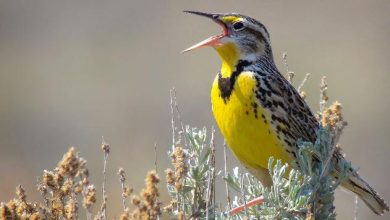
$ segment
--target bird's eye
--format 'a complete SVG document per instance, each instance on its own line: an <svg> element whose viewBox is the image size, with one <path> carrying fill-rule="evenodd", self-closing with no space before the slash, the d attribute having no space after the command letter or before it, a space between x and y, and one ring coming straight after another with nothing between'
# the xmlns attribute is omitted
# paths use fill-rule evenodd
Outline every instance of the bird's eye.
<svg viewBox="0 0 390 220"><path fill-rule="evenodd" d="M235 22L233 25L233 29L237 31L239 31L243 29L244 29L244 24L242 22L238 21L239 22Z"/></svg>

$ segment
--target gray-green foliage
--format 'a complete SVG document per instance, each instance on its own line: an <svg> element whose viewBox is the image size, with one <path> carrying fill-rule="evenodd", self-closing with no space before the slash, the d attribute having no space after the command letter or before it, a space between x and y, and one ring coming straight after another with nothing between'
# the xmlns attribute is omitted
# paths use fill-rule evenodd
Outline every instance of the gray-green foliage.
<svg viewBox="0 0 390 220"><path fill-rule="evenodd" d="M278 160L270 157L268 168L274 184L269 188L263 187L260 182L248 173L242 172L236 167L231 173L224 176L215 174L215 169L213 163L213 145L208 142L206 136L206 129L199 130L187 127L184 131L188 146L184 146L187 156L188 172L187 172L182 190L178 192L171 186L167 186L172 198L178 200L178 206L174 213L181 211L185 213L186 218L193 217L197 219L245 219L306 219L311 215L317 219L335 219L334 198L334 191L341 181L334 181L331 175L335 167L330 158L335 149L330 133L327 128L320 128L317 132L317 139L315 143L299 141L298 160L300 170L290 169L287 164L283 164ZM225 198L218 198L215 202L214 196L215 176L221 177L226 181L233 196L232 207L243 205L249 201L260 196L264 196L264 202L260 205L252 206L237 214L229 215L230 207L226 206ZM342 166L340 177L345 178L350 166L346 161Z"/></svg>
<svg viewBox="0 0 390 220"><path fill-rule="evenodd" d="M184 135L187 145L183 147L186 155L186 162L188 169L183 182L183 187L177 192L174 186L168 185L168 190L172 198L177 200L178 204L177 209L173 212L177 214L180 211L185 213L185 216L198 219L206 216L212 218L214 214L214 211L205 212L208 210L214 210L213 202L214 198L215 171L213 155L213 143L207 141L207 132L205 128L199 130L195 128L190 128L188 125L185 129Z"/></svg>
<svg viewBox="0 0 390 220"><path fill-rule="evenodd" d="M317 135L317 140L313 143L300 141L298 144L299 148L298 154L299 158L298 162L300 166L300 171L310 178L308 182L303 186L311 196L310 201L311 207L316 219L335 219L336 215L335 208L333 204L334 200L334 191L348 175L348 173L351 168L350 163L345 160L337 161L337 164L332 159L333 153L337 150L330 131L327 128L321 127L316 131ZM336 169L336 165L338 169L338 180L334 180L334 177Z"/></svg>
<svg viewBox="0 0 390 220"><path fill-rule="evenodd" d="M238 172L238 168L234 169L233 173L228 175L225 179L230 187L235 190L237 194L234 199L233 205L236 206L241 205L257 197L262 196L264 197L264 203L260 205L254 206L249 208L245 211L233 216L229 216L227 212L224 219L243 219L246 215L250 219L305 219L307 211L307 206L309 199L309 195L300 187L308 183L309 179L293 169L287 175L288 167L287 163L283 165L278 159L276 163L272 157L269 160L269 170L274 184L269 188L263 187L260 182L256 180L253 176L247 173L242 173ZM239 184L241 180L243 183Z"/></svg>

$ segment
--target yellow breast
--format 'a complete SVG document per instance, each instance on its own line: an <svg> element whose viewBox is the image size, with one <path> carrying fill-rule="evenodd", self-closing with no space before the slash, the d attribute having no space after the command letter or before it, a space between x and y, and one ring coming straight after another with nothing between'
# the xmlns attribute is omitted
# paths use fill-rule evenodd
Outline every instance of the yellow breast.
<svg viewBox="0 0 390 220"><path fill-rule="evenodd" d="M247 167L256 169L260 167L267 168L269 156L272 156L277 159L281 159L283 163L290 162L290 158L284 149L283 144L278 138L274 130L270 124L270 116L267 111L257 104L254 90L256 87L256 82L251 72L243 72L238 76L232 92L229 98L225 101L221 98L218 83L218 77L214 80L211 92L212 109L216 122L228 145L238 159Z"/></svg>

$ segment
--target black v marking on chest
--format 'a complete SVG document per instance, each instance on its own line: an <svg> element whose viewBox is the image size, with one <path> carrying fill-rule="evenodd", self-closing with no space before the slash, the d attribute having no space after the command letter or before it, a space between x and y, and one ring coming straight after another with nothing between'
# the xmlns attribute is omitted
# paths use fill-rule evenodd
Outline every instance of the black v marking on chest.
<svg viewBox="0 0 390 220"><path fill-rule="evenodd" d="M245 67L250 65L253 63L252 62L245 60L239 60L238 64L236 66L235 70L231 75L230 77L223 78L221 73L218 74L218 86L220 91L220 95L223 99L226 104L228 101L234 88L234 86L238 76L239 76Z"/></svg>

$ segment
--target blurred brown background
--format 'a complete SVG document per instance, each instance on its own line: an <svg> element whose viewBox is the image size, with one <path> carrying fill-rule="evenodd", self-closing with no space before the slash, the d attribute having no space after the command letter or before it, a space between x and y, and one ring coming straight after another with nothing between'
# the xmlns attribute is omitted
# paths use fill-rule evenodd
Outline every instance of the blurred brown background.
<svg viewBox="0 0 390 220"><path fill-rule="evenodd" d="M276 62L284 73L281 57L282 51L288 51L290 68L297 73L296 83L309 71L312 75L305 88L309 95L308 103L317 110L318 86L322 74L327 76L331 100L340 100L344 107L345 117L349 124L341 141L344 151L363 176L389 201L390 161L390 120L388 116L390 72L389 52L390 20L390 2L386 0L370 1L249 1L154 1L134 1L128 0L104 1L0 0L0 201L11 199L17 184L24 184L31 200L40 198L35 189L36 178L45 169L53 169L69 146L74 145L88 161L93 182L100 187L103 155L100 149L101 135L111 144L112 150L109 160L109 215L114 216L121 208L117 168L122 165L127 171L130 183L138 190L142 187L145 173L154 166L154 143L158 144L158 159L160 176L169 162L166 152L171 142L169 98L169 88L176 87L183 120L190 125L211 127L214 123L210 109L209 92L211 83L219 67L219 61L214 51L206 49L180 55L181 50L220 31L217 25L205 19L184 14L182 10L190 9L211 12L238 12L255 17L265 24L271 34ZM339 219L352 219L354 196L339 190L337 196L336 203ZM360 202L359 219L386 219L375 216ZM222 159L221 137L218 141L219 163ZM230 157L232 168L237 163ZM161 189L165 192L165 186L161 183Z"/></svg>

